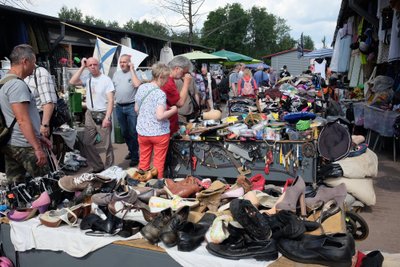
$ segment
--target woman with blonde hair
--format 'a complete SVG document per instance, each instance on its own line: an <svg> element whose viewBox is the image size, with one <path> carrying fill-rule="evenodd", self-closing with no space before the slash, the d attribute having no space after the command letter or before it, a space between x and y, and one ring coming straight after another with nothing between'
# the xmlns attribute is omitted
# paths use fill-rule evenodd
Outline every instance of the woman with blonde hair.
<svg viewBox="0 0 400 267"><path fill-rule="evenodd" d="M238 85L238 95L240 96L251 97L255 97L257 93L258 88L255 79L253 79L252 74L250 69L246 68L243 72L243 77L239 80Z"/></svg>
<svg viewBox="0 0 400 267"><path fill-rule="evenodd" d="M163 178L164 166L170 138L170 123L168 119L173 115L177 113L178 109L176 106L172 106L167 111L167 99L166 94L160 89L167 81L170 73L170 69L167 65L160 63L152 65L152 71L153 79L150 83L142 84L138 89L135 99L135 109L138 114L137 125L138 139L140 155L139 164L139 173L148 171L150 168L151 156L154 151L153 162L153 166L158 170L158 178Z"/></svg>

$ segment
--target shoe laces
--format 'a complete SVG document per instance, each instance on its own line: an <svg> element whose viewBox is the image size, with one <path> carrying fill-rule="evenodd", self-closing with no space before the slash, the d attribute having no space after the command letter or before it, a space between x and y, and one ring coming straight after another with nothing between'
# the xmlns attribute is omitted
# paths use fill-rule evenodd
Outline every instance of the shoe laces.
<svg viewBox="0 0 400 267"><path fill-rule="evenodd" d="M76 185L86 182L93 180L95 178L94 174L89 173L85 173L79 176L74 178L74 182Z"/></svg>

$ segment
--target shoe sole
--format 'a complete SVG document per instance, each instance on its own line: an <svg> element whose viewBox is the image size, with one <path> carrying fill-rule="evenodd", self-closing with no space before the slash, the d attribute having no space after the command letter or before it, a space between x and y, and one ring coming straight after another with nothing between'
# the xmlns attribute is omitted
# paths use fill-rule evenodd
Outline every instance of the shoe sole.
<svg viewBox="0 0 400 267"><path fill-rule="evenodd" d="M60 182L60 180L58 180L58 186L63 190L67 192L71 192L72 193L76 191L72 191L70 190L65 188L65 186L64 188Z"/></svg>
<svg viewBox="0 0 400 267"><path fill-rule="evenodd" d="M215 256L232 260L248 259L253 258L257 260L258 261L269 261L276 260L278 257L278 252L267 253L263 253L255 254L259 252L256 252L251 254L245 255L226 255L218 254L220 253L214 251L207 246L207 251L211 254Z"/></svg>

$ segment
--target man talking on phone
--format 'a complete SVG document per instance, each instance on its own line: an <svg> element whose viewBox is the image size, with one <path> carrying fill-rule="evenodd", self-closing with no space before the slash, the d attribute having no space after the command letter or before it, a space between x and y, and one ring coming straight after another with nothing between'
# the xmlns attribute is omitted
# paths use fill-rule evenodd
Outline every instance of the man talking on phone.
<svg viewBox="0 0 400 267"><path fill-rule="evenodd" d="M119 64L121 70L114 73L113 80L115 91L116 113L121 130L122 135L128 147L129 154L124 158L130 161L129 165L132 167L137 166L139 162L139 152L138 137L136 129L137 118L137 114L134 109L135 103L135 96L138 88L141 83L136 74L134 65L131 61L131 55L124 54L120 57Z"/></svg>

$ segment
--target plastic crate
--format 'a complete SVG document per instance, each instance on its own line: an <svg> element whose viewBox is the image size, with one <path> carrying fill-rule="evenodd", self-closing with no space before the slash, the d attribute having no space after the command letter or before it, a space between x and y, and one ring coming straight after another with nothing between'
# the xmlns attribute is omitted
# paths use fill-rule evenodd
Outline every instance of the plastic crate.
<svg viewBox="0 0 400 267"><path fill-rule="evenodd" d="M365 103L361 102L357 103L355 103L353 104L354 118L354 124L358 126L360 126L364 125L364 109Z"/></svg>
<svg viewBox="0 0 400 267"><path fill-rule="evenodd" d="M388 111L373 107L366 105L364 107L364 128L372 130L378 133L382 136L391 137L394 135L394 131L393 127L395 120L400 114L400 113L392 111Z"/></svg>

